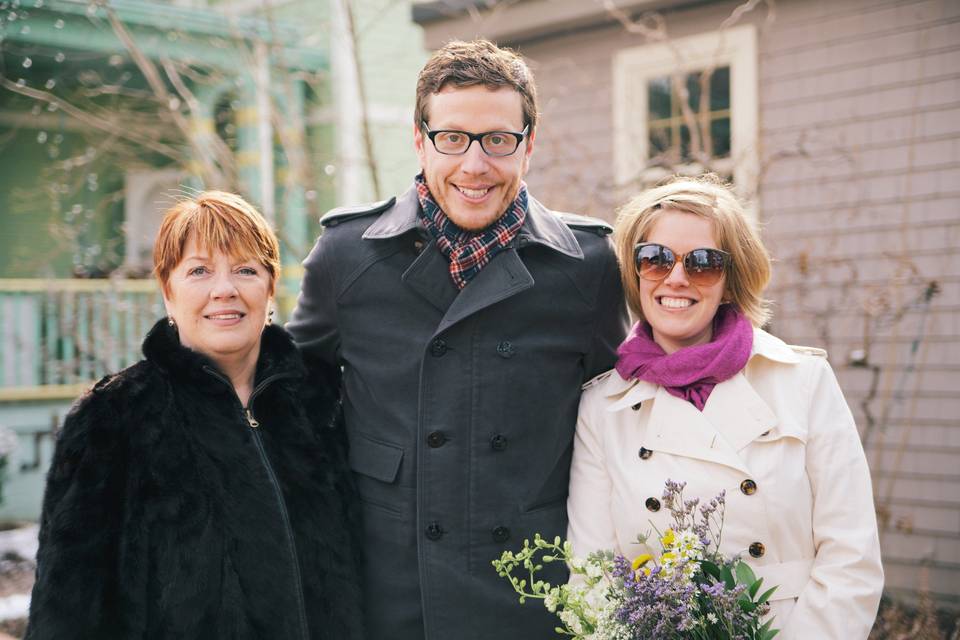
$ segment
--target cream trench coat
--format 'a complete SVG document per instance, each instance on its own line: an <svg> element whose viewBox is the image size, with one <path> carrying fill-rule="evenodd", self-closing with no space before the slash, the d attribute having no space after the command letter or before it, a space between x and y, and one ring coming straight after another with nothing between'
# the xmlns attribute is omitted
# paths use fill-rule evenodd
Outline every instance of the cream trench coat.
<svg viewBox="0 0 960 640"><path fill-rule="evenodd" d="M570 478L568 538L581 558L593 550L612 549L629 558L648 552L661 552L637 543L637 534L666 529L670 522L669 510L659 503L666 479L687 483L683 497L708 500L724 489L726 496L726 515L721 544L723 554L740 554L767 586L779 585L771 600L779 640L854 640L867 638L876 615L883 584L878 532L867 463L853 418L822 350L791 346L757 328L751 357L743 371L716 386L702 412L654 383L622 379L614 369L588 382L582 395Z"/></svg>

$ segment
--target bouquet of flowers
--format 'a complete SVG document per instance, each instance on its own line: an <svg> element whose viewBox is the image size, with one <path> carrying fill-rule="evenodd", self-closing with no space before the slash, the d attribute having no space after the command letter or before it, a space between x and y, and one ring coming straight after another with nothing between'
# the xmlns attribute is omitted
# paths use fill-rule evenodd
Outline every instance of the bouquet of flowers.
<svg viewBox="0 0 960 640"><path fill-rule="evenodd" d="M771 621L761 622L769 610L768 600L776 586L759 593L762 583L739 557L725 558L719 553L725 506L724 493L701 505L699 499L683 500L684 484L667 480L662 502L671 511L672 527L656 534L662 550L658 558L646 553L631 559L606 551L592 553L585 559L574 557L570 543L557 537L551 542L536 534L532 544L527 539L519 553L506 551L492 564L500 576L509 580L522 603L529 599L541 599L548 610L557 614L562 625L555 628L556 633L580 640L645 640L650 638L685 640L770 640L778 633ZM566 561L574 578L569 584L552 585L535 577L545 563ZM638 542L646 545L651 535L638 536Z"/></svg>

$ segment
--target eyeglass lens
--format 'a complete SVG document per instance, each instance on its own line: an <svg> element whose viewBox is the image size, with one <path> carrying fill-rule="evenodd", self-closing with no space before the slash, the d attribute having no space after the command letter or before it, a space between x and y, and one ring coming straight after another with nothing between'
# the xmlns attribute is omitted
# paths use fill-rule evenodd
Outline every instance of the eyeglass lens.
<svg viewBox="0 0 960 640"><path fill-rule="evenodd" d="M523 139L512 134L504 132L489 132L479 137L479 141L483 150L490 156L504 156L514 153ZM433 142L438 152L449 154L460 154L465 152L474 138L465 132L453 131L438 131L433 137Z"/></svg>
<svg viewBox="0 0 960 640"><path fill-rule="evenodd" d="M720 280L724 272L727 260L727 254L719 250L710 248L700 248L691 251L681 256L684 269L688 278L692 284L706 286L714 284ZM677 260L676 254L670 248L657 244L644 244L637 247L636 254L636 263L639 275L644 279L656 281L663 280L671 273Z"/></svg>

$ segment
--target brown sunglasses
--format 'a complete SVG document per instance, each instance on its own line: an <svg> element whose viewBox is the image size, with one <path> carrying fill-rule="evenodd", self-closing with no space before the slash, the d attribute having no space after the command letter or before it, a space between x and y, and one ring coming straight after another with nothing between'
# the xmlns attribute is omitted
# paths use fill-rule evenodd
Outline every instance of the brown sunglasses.
<svg viewBox="0 0 960 640"><path fill-rule="evenodd" d="M666 246L654 243L641 243L636 246L634 254L636 269L641 278L651 281L661 281L671 273L677 261L682 263L688 279L693 284L699 286L709 286L717 283L723 276L731 260L730 254L719 249L709 248L700 248L678 255Z"/></svg>

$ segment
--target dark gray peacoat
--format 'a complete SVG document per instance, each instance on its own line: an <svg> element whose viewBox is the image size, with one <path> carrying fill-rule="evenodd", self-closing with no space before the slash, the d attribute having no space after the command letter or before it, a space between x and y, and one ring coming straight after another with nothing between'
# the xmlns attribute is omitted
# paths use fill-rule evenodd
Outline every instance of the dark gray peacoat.
<svg viewBox="0 0 960 640"><path fill-rule="evenodd" d="M335 210L323 218L324 232L305 262L301 295L288 327L303 350L344 368L344 408L350 446L349 458L363 502L365 567L365 617L371 640L531 640L554 637L555 620L537 600L520 605L508 582L498 577L490 562L505 549L517 549L537 532L550 537L566 535L566 499L573 438L582 383L614 365L616 348L626 334L627 319L617 267L605 222L551 212L531 197L527 218L513 246L495 256L461 292L451 282L448 262L419 223L417 194L412 188L399 198L359 208ZM548 564L552 583L567 579L563 567Z"/></svg>

